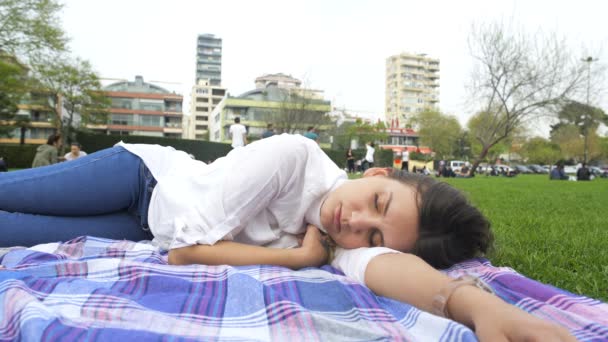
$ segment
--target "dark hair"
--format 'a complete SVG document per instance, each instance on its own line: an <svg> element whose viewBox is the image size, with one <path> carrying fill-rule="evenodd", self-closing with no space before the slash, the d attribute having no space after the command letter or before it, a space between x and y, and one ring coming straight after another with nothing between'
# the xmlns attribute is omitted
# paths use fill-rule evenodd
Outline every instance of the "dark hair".
<svg viewBox="0 0 608 342"><path fill-rule="evenodd" d="M492 248L494 240L490 223L478 209L472 206L462 193L448 184L423 175L411 173L394 169L390 177L416 188L417 196L416 200L419 211L419 235L411 254L417 255L433 267L441 269L449 267L459 262L486 254Z"/></svg>
<svg viewBox="0 0 608 342"><path fill-rule="evenodd" d="M308 126L307 131L310 131L314 129L314 126Z"/></svg>
<svg viewBox="0 0 608 342"><path fill-rule="evenodd" d="M235 123L240 123L240 117L236 117L234 120Z"/></svg>
<svg viewBox="0 0 608 342"><path fill-rule="evenodd" d="M268 129L270 129L274 126L273 125L272 123L268 123L267 126Z"/></svg>
<svg viewBox="0 0 608 342"><path fill-rule="evenodd" d="M52 145L61 139L61 136L58 134L52 134L48 137L47 142L47 144L50 145Z"/></svg>
<svg viewBox="0 0 608 342"><path fill-rule="evenodd" d="M82 148L81 147L80 143L76 142L73 142L69 145L73 146L77 146L78 148Z"/></svg>

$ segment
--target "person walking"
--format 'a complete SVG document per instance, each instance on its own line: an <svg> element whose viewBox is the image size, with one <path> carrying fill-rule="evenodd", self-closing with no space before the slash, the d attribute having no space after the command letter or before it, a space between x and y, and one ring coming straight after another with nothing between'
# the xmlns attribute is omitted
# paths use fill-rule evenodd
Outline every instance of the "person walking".
<svg viewBox="0 0 608 342"><path fill-rule="evenodd" d="M407 171L409 171L409 151L405 148L402 153L402 162L401 169Z"/></svg>
<svg viewBox="0 0 608 342"><path fill-rule="evenodd" d="M373 168L374 166L374 154L375 152L374 143L370 141L366 145L366 152L365 161L367 165L366 169L369 168Z"/></svg>

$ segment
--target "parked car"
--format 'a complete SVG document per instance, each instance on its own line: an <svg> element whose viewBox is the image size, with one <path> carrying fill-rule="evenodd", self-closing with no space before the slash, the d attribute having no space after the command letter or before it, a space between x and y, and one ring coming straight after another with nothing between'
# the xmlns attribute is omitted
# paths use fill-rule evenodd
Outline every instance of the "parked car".
<svg viewBox="0 0 608 342"><path fill-rule="evenodd" d="M532 170L527 167L523 165L514 165L514 169L518 172L516 173L531 174L534 172Z"/></svg>
<svg viewBox="0 0 608 342"><path fill-rule="evenodd" d="M467 162L458 160L452 160L454 161L449 161L448 165L455 173L459 173L461 169L465 164Z"/></svg>
<svg viewBox="0 0 608 342"><path fill-rule="evenodd" d="M594 166L590 166L589 169L592 175L596 176L594 177L608 178L608 170L604 170L598 167Z"/></svg>
<svg viewBox="0 0 608 342"><path fill-rule="evenodd" d="M549 170L539 165L535 164L532 164L527 166L530 169L535 173L538 174L548 174L549 172Z"/></svg>
<svg viewBox="0 0 608 342"><path fill-rule="evenodd" d="M577 170L578 169L576 165L568 165L564 166L564 172L567 174L576 174Z"/></svg>

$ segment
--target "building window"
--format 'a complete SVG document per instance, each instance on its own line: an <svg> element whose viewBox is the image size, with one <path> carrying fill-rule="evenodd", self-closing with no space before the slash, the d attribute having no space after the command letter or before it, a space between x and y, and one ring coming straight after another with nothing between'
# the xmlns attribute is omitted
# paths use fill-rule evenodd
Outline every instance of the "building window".
<svg viewBox="0 0 608 342"><path fill-rule="evenodd" d="M149 115L141 115L139 121L141 126L159 127L163 127L163 119L165 119L161 116Z"/></svg>
<svg viewBox="0 0 608 342"><path fill-rule="evenodd" d="M205 97L197 97L196 100L197 103L207 103L209 102L209 98Z"/></svg>
<svg viewBox="0 0 608 342"><path fill-rule="evenodd" d="M131 115L112 114L110 119L110 123L114 125L134 125L134 117L135 116Z"/></svg>
<svg viewBox="0 0 608 342"><path fill-rule="evenodd" d="M208 94L208 89L196 89L196 93L199 94ZM197 100L198 102L198 99Z"/></svg>
<svg viewBox="0 0 608 342"><path fill-rule="evenodd" d="M208 129L208 125L196 125L195 128L197 130L206 130Z"/></svg>
<svg viewBox="0 0 608 342"><path fill-rule="evenodd" d="M196 107L196 110L194 111L199 112L206 112L210 111L208 109L208 107Z"/></svg>
<svg viewBox="0 0 608 342"><path fill-rule="evenodd" d="M217 96L224 96L225 94L225 90L223 89L212 89L212 95Z"/></svg>
<svg viewBox="0 0 608 342"><path fill-rule="evenodd" d="M208 121L208 116L195 116L195 119L199 121Z"/></svg>

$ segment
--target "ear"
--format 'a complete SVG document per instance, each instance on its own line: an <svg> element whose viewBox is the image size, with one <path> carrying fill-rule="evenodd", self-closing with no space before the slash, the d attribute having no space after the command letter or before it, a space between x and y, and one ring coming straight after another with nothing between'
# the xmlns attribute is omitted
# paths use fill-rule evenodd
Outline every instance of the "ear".
<svg viewBox="0 0 608 342"><path fill-rule="evenodd" d="M376 176L387 176L392 172L392 168L388 167L384 168L373 167L375 168L370 168L365 171L363 175L363 177Z"/></svg>

